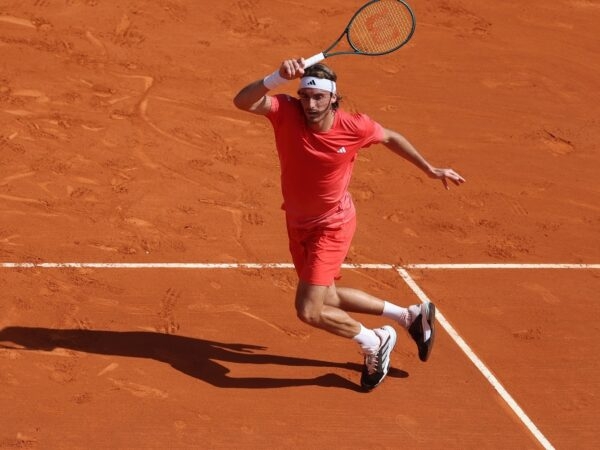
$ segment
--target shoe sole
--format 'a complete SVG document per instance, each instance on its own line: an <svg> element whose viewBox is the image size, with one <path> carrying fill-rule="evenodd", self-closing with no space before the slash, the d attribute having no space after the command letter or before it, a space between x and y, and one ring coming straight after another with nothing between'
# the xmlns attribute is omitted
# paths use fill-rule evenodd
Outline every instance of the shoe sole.
<svg viewBox="0 0 600 450"><path fill-rule="evenodd" d="M435 317L436 309L434 303L428 303L426 321L431 331L429 340L425 342L423 346L419 346L419 357L421 361L426 362L430 355L433 347L435 335Z"/></svg>

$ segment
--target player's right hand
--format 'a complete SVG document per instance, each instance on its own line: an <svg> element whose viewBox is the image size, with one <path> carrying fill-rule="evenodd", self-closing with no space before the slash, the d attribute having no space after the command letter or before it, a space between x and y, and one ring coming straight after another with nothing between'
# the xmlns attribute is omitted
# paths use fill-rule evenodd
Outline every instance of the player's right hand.
<svg viewBox="0 0 600 450"><path fill-rule="evenodd" d="M296 59L290 59L283 61L280 67L279 72L282 77L289 80L300 78L304 75L304 58L300 58Z"/></svg>

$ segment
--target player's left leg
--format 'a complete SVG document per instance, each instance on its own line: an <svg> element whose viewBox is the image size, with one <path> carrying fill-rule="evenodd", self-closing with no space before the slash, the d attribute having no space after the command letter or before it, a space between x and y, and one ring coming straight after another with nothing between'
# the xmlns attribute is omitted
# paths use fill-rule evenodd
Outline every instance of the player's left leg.
<svg viewBox="0 0 600 450"><path fill-rule="evenodd" d="M327 305L325 302L331 287L313 284L300 280L296 291L295 304L297 314L299 319L310 325L343 337L351 338L357 335L361 329L360 323L352 318L348 313L335 306Z"/></svg>
<svg viewBox="0 0 600 450"><path fill-rule="evenodd" d="M354 319L345 311L335 306L325 304L325 300L335 288L333 284L329 286L323 286L311 284L300 280L296 295L296 310L299 318L307 324L347 338L351 338L359 344L364 355L364 364L361 376L361 386L366 390L371 390L381 383L389 371L391 355L396 342L396 332L390 325L374 329L368 329Z"/></svg>
<svg viewBox="0 0 600 450"><path fill-rule="evenodd" d="M359 313L384 316L393 320L408 332L417 345L420 361L427 361L431 353L435 336L435 307L433 303L418 304L403 307L388 301L383 300L357 289L332 286L328 288L325 304L339 308L350 313Z"/></svg>

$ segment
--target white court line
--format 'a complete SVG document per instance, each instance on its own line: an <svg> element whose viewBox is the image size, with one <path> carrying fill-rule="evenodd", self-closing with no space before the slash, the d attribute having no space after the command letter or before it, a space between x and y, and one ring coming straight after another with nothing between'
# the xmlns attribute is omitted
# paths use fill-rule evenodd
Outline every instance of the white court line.
<svg viewBox="0 0 600 450"><path fill-rule="evenodd" d="M90 262L51 262L39 263L27 262L21 263L7 262L5 263L0 263L0 267L5 268L46 268L50 269L57 268L87 268L110 269L236 269L240 268L253 269L275 268L282 269L294 268L291 263L191 263L112 263Z"/></svg>
<svg viewBox="0 0 600 450"><path fill-rule="evenodd" d="M236 269L240 268L247 269L293 269L293 264L289 263L166 263L116 263L88 262L43 262L39 263L31 262L5 262L0 264L0 268L97 268L120 269ZM384 264L357 264L345 263L342 267L346 269L373 269L380 270L403 269L461 270L482 269L538 269L542 270L555 269L600 269L600 264L582 264L560 263L545 264L523 263L485 263L465 264L461 263L453 264L408 264L404 265Z"/></svg>
<svg viewBox="0 0 600 450"><path fill-rule="evenodd" d="M21 263L11 262L0 263L0 268L45 268L49 269L56 268L93 268L124 269L240 269L294 269L293 263L132 263L68 262L47 262L43 263L23 262ZM343 268L350 269L366 269L389 270L394 269L396 266L389 264L343 264Z"/></svg>
<svg viewBox="0 0 600 450"><path fill-rule="evenodd" d="M600 264L570 264L566 263L558 264L546 264L524 263L520 264L516 263L490 263L464 264L458 263L456 264L409 264L402 266L407 269L443 269L447 270L456 269L544 269L600 269Z"/></svg>
<svg viewBox="0 0 600 450"><path fill-rule="evenodd" d="M466 343L447 320L441 312L436 307L436 317L437 321L447 332L454 341L483 375L504 400L522 422L530 431L537 440L544 448L549 450L554 448L545 436L541 432L491 372ZM398 268L397 271L406 283L423 303L430 302L428 297L412 278L404 268Z"/></svg>

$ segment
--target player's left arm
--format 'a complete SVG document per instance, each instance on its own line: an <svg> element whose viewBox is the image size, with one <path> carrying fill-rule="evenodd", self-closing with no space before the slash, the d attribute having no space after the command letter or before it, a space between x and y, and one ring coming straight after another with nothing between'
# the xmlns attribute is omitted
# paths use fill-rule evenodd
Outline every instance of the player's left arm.
<svg viewBox="0 0 600 450"><path fill-rule="evenodd" d="M442 181L446 189L449 189L448 179L457 186L465 182L465 179L451 168L438 168L431 165L406 138L399 133L389 129L383 128L383 139L381 143L398 155L410 162L419 168L431 178L438 179Z"/></svg>

